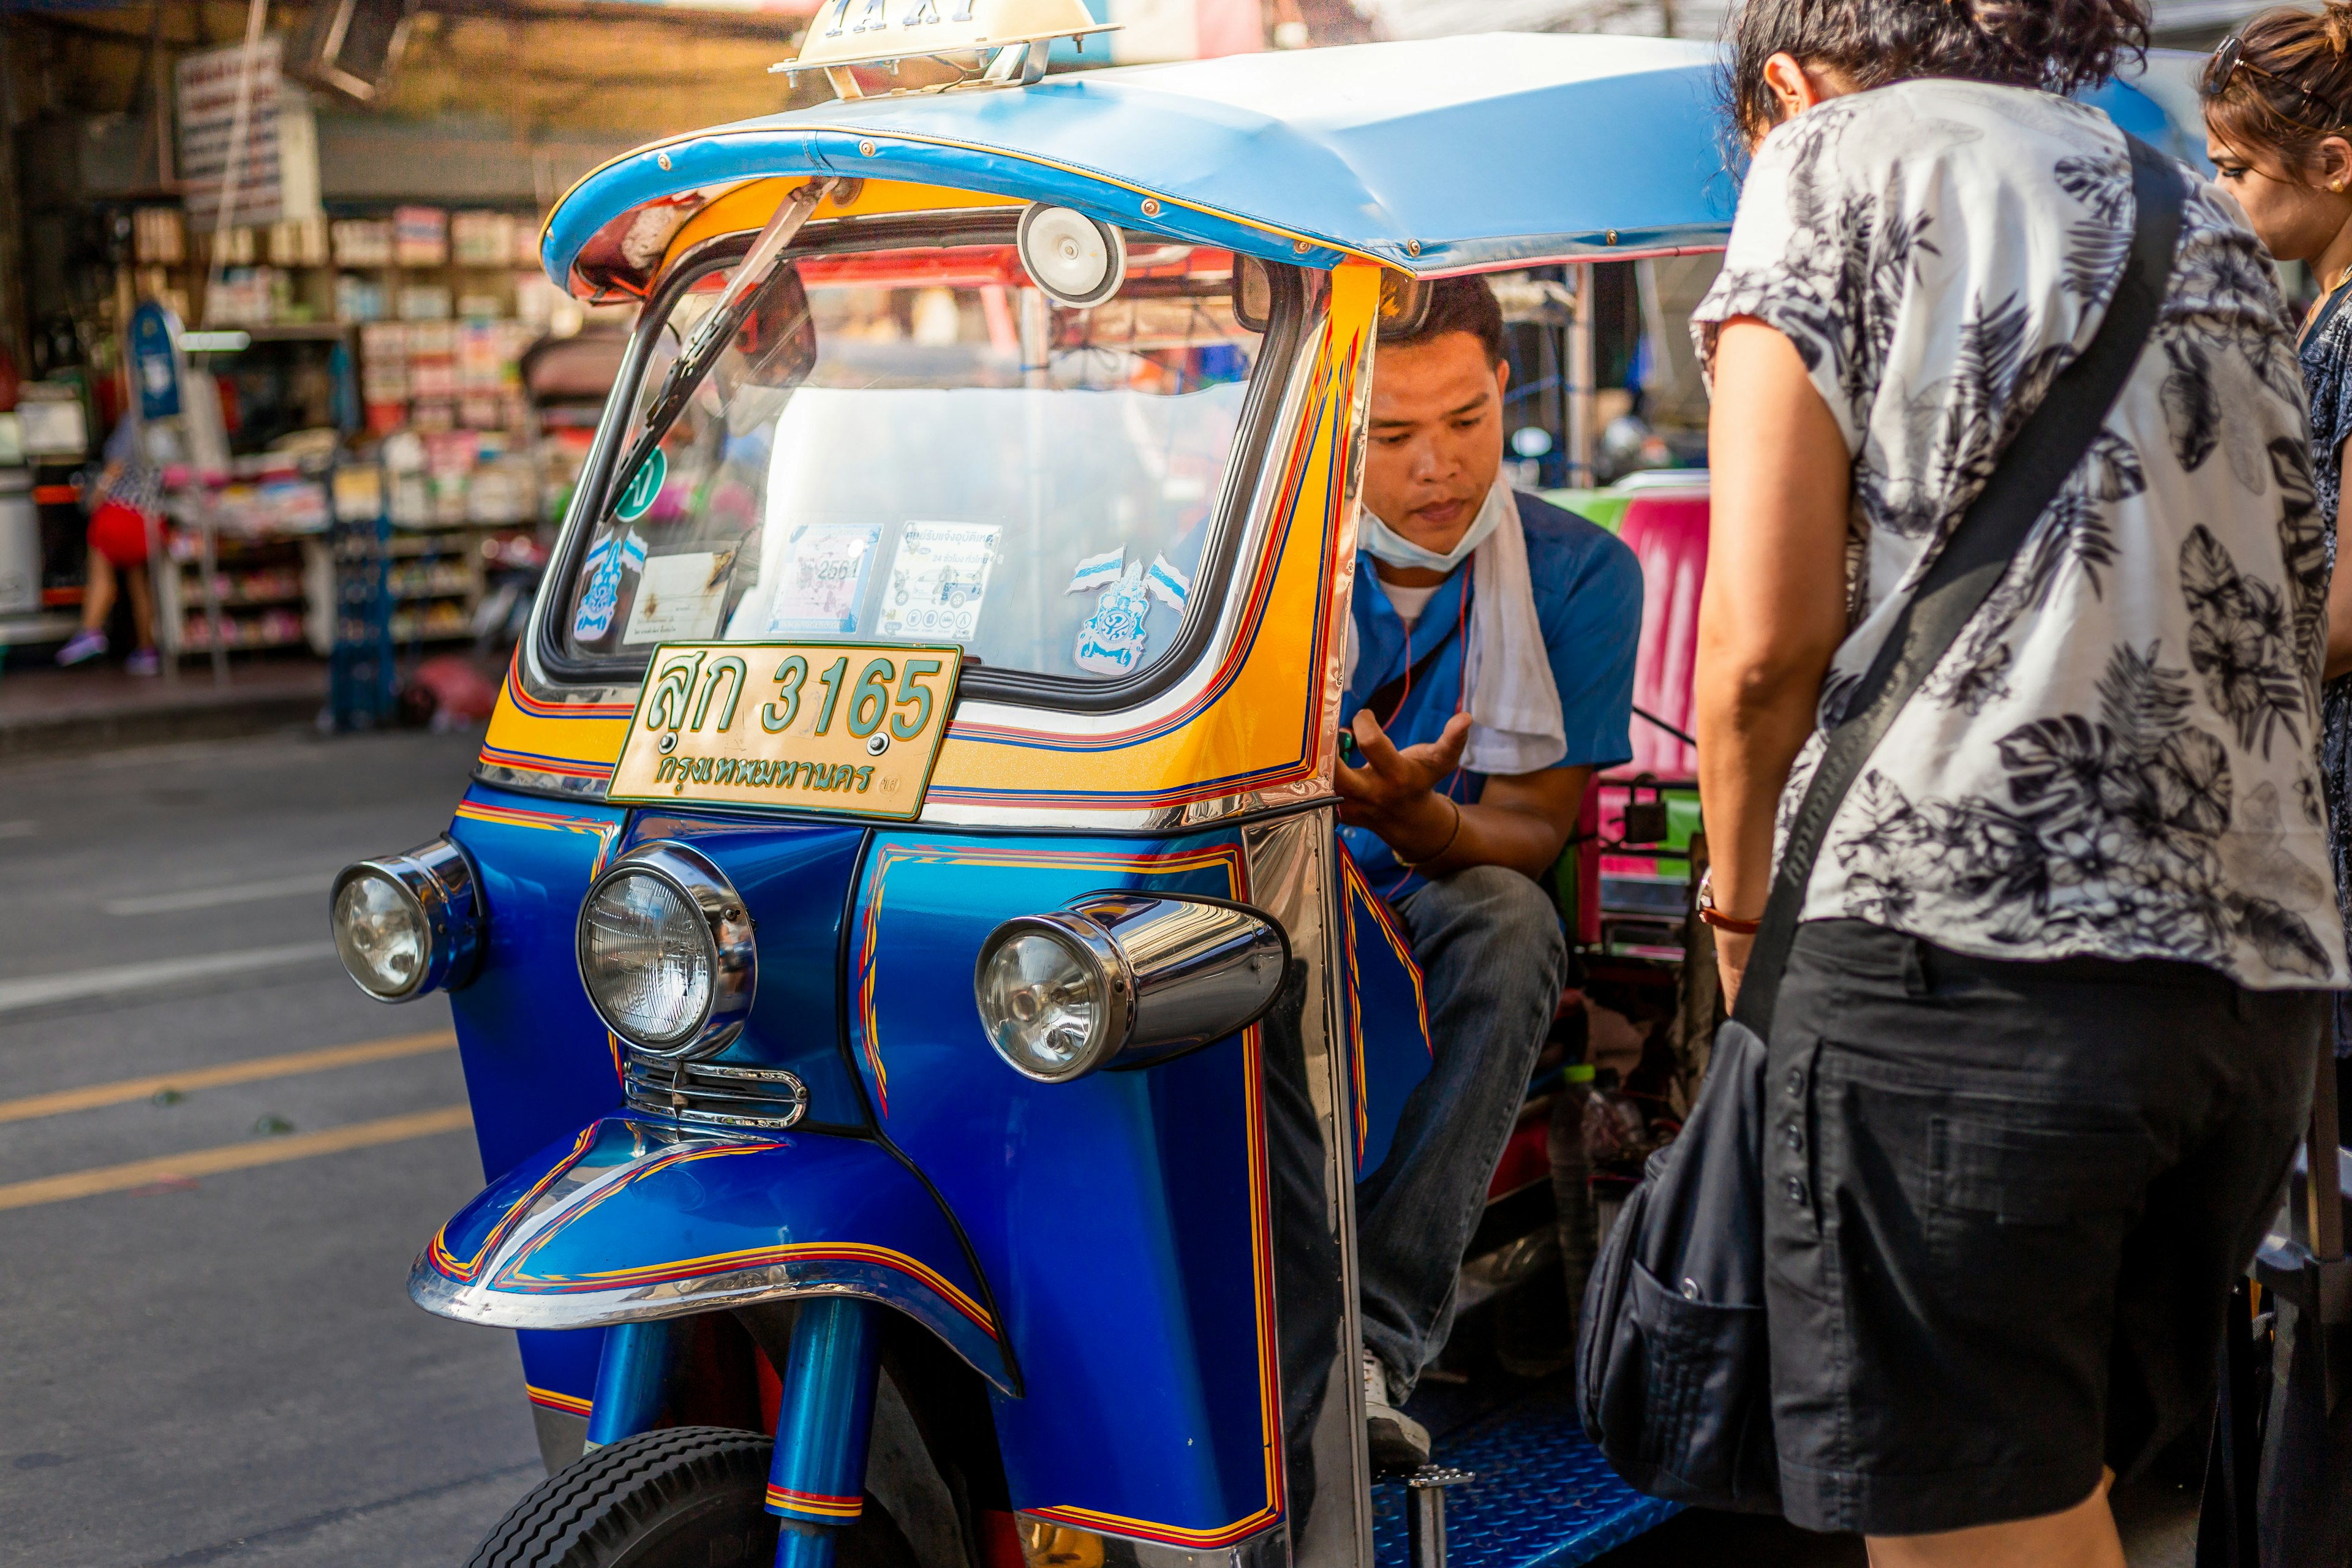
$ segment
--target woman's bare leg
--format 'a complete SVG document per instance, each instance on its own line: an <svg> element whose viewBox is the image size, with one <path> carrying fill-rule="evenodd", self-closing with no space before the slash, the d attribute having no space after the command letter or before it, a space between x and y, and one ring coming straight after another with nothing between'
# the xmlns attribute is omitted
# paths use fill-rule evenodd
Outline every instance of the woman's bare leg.
<svg viewBox="0 0 2352 1568"><path fill-rule="evenodd" d="M2110 1470L2087 1500L2056 1514L1930 1535L1870 1538L1867 1542L1871 1568L2126 1568L2126 1562L2107 1497L2113 1477Z"/></svg>
<svg viewBox="0 0 2352 1568"><path fill-rule="evenodd" d="M84 631L103 632L113 605L116 593L116 578L111 563L100 552L94 549L89 552L81 621Z"/></svg>
<svg viewBox="0 0 2352 1568"><path fill-rule="evenodd" d="M143 563L138 567L128 569L123 573L132 614L135 646L142 651L155 647L153 603L154 597L148 566Z"/></svg>

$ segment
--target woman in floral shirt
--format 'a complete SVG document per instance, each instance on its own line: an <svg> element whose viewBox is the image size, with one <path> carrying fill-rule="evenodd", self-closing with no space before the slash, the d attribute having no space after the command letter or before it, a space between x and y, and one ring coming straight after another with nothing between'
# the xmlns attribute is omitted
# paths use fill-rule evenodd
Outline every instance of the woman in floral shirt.
<svg viewBox="0 0 2352 1568"><path fill-rule="evenodd" d="M2274 274L2234 203L2181 170L2190 186L2158 323L2105 424L1991 595L1873 753L1828 829L1772 1025L1766 1238L1775 1420L1785 1508L1798 1524L1872 1536L1874 1563L2122 1563L2105 1486L2188 1426L2209 1393L2227 1291L2258 1241L2303 1121L2326 989L2347 981L2315 754L2328 563L2305 440L2301 382ZM1714 862L1711 907L1734 927L1764 909L1778 814L1790 808L1898 612L2053 381L2096 333L2127 260L2136 213L2125 138L2103 114L2051 92L2095 82L2146 37L2137 0L1749 0L1734 25L1733 113L1756 150L1721 277L1696 317L1714 386L1715 513L1698 670L1701 781ZM1727 982L1736 984L1748 938L1717 928Z"/></svg>

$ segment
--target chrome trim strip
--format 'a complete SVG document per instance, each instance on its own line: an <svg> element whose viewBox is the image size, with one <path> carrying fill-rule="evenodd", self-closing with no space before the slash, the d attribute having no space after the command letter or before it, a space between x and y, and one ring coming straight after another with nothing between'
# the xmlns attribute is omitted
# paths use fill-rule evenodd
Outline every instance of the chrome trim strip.
<svg viewBox="0 0 2352 1568"><path fill-rule="evenodd" d="M1297 1324L1331 1320L1328 1361L1322 1363L1324 1390L1311 1434L1315 1489L1311 1498L1286 1498L1286 1516L1297 1531L1288 1546L1300 1568L1374 1568L1370 1496L1371 1477L1359 1358L1361 1345L1351 1129L1343 1124L1351 1088L1339 993L1345 971L1338 952L1339 878L1334 873L1335 816L1328 806L1244 829L1252 897L1287 933L1294 965L1305 970L1305 1003L1299 1028L1307 1090L1321 1150L1324 1235L1317 1238L1339 1260L1338 1302L1276 1301L1286 1350Z"/></svg>
<svg viewBox="0 0 2352 1568"><path fill-rule="evenodd" d="M513 767L506 764L478 763L472 775L476 782L521 793L552 795L573 801L602 803L606 797L609 781Z"/></svg>
<svg viewBox="0 0 2352 1568"><path fill-rule="evenodd" d="M843 1283L806 1279L812 1265L785 1263L611 1290L535 1297L492 1291L450 1280L422 1257L413 1267L407 1289L415 1304L436 1315L468 1322L505 1328L566 1329L671 1318L765 1301L824 1295L846 1296L897 1307L884 1296Z"/></svg>

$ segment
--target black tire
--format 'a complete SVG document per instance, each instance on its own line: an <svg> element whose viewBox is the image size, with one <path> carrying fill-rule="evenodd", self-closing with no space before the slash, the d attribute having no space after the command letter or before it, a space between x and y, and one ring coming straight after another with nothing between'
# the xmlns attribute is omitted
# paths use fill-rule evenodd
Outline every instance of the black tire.
<svg viewBox="0 0 2352 1568"><path fill-rule="evenodd" d="M648 1432L598 1450L541 1483L495 1527L469 1560L468 1568L761 1568L773 1562L780 1521L764 1508L772 1443L769 1438L731 1427L678 1427ZM838 1568L919 1568L896 1522L868 1496L861 1522L844 1531L836 1554Z"/></svg>

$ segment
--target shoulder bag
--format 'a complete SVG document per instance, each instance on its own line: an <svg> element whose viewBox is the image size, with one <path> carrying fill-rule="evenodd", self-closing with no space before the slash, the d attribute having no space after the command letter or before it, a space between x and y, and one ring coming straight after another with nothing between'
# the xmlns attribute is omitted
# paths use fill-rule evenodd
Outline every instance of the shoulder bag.
<svg viewBox="0 0 2352 1568"><path fill-rule="evenodd" d="M1766 1040L1812 869L1836 808L1894 720L1976 614L2107 417L2154 325L2176 250L2186 191L2177 166L2128 136L2137 216L2132 249L2105 317L2085 351L2056 377L1905 606L1827 746L1794 819L1732 1016L1718 1030L1707 1075L1679 1138L1653 1157L1597 1259L1583 1301L1577 1357L1579 1410L1585 1429L1620 1476L1647 1494L1694 1505L1742 1511L1780 1511L1765 1304L1762 1173Z"/></svg>

